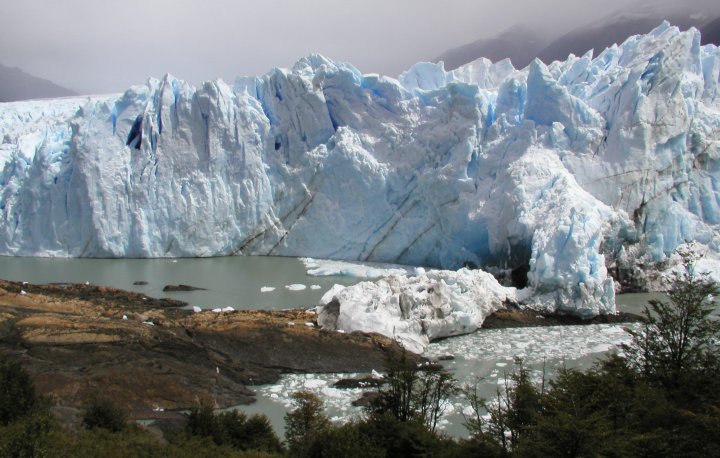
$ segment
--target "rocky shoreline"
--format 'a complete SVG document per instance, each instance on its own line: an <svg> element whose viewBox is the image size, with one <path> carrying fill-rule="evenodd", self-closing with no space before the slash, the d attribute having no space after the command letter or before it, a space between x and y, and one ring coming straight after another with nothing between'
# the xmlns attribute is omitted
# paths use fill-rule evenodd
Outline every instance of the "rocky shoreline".
<svg viewBox="0 0 720 458"><path fill-rule="evenodd" d="M529 310L523 310L515 306L511 306L497 311L485 318L481 329L496 329L526 327L549 326L585 325L594 324L625 323L642 321L643 318L639 315L626 312L619 312L613 315L599 315L592 318L586 319L571 315L563 314L541 314L537 312Z"/></svg>
<svg viewBox="0 0 720 458"><path fill-rule="evenodd" d="M37 285L0 280L0 353L16 356L32 376L40 393L51 398L56 405L80 409L92 395L107 396L137 418L162 418L170 411L207 403L219 407L251 403L255 400L252 385L275 383L283 373L366 372L382 368L388 353L398 357L401 352L420 363L422 357L406 351L391 339L375 334L333 332L319 329L314 312L300 309L276 311L249 310L217 313L210 311L195 313L185 308L185 302L169 299L154 299L138 293L91 285L71 284ZM486 318L483 328L579 324L636 321L639 317L628 314L584 320L566 316L545 316L509 307Z"/></svg>
<svg viewBox="0 0 720 458"><path fill-rule="evenodd" d="M168 410L192 407L204 402L221 408L254 402L252 385L276 382L284 372L362 372L382 368L387 353L398 354L404 350L389 338L373 334L328 332L317 328L314 313L303 310L210 312L195 313L179 307L186 305L179 301L150 298L136 293L90 285L34 285L0 280L0 353L15 356L32 376L39 392L57 404L80 408L91 396L99 394L108 397L130 412L134 418L153 418ZM419 362L422 358L412 353L407 355Z"/></svg>

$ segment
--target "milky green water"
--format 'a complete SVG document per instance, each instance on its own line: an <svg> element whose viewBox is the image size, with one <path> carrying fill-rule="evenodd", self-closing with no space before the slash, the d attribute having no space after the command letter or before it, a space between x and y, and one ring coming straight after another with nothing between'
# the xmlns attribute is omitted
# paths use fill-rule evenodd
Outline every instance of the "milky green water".
<svg viewBox="0 0 720 458"><path fill-rule="evenodd" d="M153 297L178 299L203 308L225 307L230 306L240 309L279 309L295 307L315 307L323 293L336 283L347 285L357 283L361 279L346 277L312 277L307 275L304 265L299 259L278 257L237 257L161 259L105 259L0 257L0 278L33 283L86 283L119 288L138 292ZM163 292L163 286L184 284L207 289L191 292ZM299 291L287 289L287 285L304 285L306 289ZM263 286L276 288L268 293L260 291ZM142 281L148 285L133 284ZM312 285L320 286L312 290Z"/></svg>

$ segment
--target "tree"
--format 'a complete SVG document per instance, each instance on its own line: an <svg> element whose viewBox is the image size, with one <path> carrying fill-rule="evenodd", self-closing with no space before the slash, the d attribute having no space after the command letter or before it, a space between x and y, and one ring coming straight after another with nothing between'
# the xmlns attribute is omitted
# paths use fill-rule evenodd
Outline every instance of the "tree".
<svg viewBox="0 0 720 458"><path fill-rule="evenodd" d="M388 413L398 421L403 422L409 421L415 417L415 407L413 401L418 375L417 367L404 354L399 358L389 355L385 362L385 384L375 401L371 403L369 408L371 415L375 415Z"/></svg>
<svg viewBox="0 0 720 458"><path fill-rule="evenodd" d="M633 415L632 411L636 406L634 384L632 375L619 359L611 358L611 360L600 363L590 370L583 372L572 369L561 368L555 378L549 382L550 388L541 400L541 408L537 411L533 422L514 450L520 455L569 457L598 455L603 456L628 456L626 442Z"/></svg>
<svg viewBox="0 0 720 458"><path fill-rule="evenodd" d="M186 431L189 436L211 438L216 445L223 446L229 446L237 450L259 450L271 453L278 453L282 451L282 445L266 416L255 414L248 417L244 412L237 410L230 410L216 414L210 406L204 405L198 408L193 408L188 415Z"/></svg>
<svg viewBox="0 0 720 458"><path fill-rule="evenodd" d="M324 411L324 404L316 395L308 391L295 392L291 396L296 408L285 415L286 431L285 435L287 444L289 451L292 456L306 456L308 451L318 437L330 428L330 422Z"/></svg>
<svg viewBox="0 0 720 458"><path fill-rule="evenodd" d="M52 416L46 403L40 403L40 405L36 406L29 412L6 426L0 426L0 456L5 457L26 457L45 456L48 448L48 436L53 426L53 421Z"/></svg>
<svg viewBox="0 0 720 458"><path fill-rule="evenodd" d="M541 409L544 388L538 389L532 381L529 369L525 367L522 360L517 359L518 368L506 377L504 388L498 388L496 399L491 403L478 395L477 385L465 388L464 391L474 413L470 418L466 418L465 425L470 432L476 444L482 444L488 451L493 449L489 442L494 442L501 447L505 454L515 450L534 425ZM490 418L483 418L481 411L487 411Z"/></svg>
<svg viewBox="0 0 720 458"><path fill-rule="evenodd" d="M371 415L380 415L389 414L398 421L403 422L416 421L432 432L436 430L437 423L443 414L448 398L458 391L457 383L450 373L441 367L433 366L424 366L418 367L403 355L399 358L389 357L386 361L385 385L380 391L379 395L369 408Z"/></svg>
<svg viewBox="0 0 720 458"><path fill-rule="evenodd" d="M457 382L448 371L440 368L428 368L423 370L419 374L417 388L413 396L415 400L415 407L418 417L431 432L435 432L438 421L442 416L445 410L448 398L458 392Z"/></svg>
<svg viewBox="0 0 720 458"><path fill-rule="evenodd" d="M638 370L651 381L660 384L670 392L686 391L688 384L695 385L692 379L697 379L698 375L708 370L717 372L718 362L716 353L718 340L720 336L720 322L709 317L713 310L709 304L720 292L716 284L706 278L694 276L691 262L686 257L685 262L686 272L677 276L667 294L670 301L658 300L651 300L643 313L645 321L640 331L628 330L633 338L630 344L624 345L623 349L627 356L630 366Z"/></svg>
<svg viewBox="0 0 720 458"><path fill-rule="evenodd" d="M94 396L86 407L83 417L83 424L87 429L102 428L112 432L119 432L124 430L127 425L127 415L125 411L108 399L101 398Z"/></svg>
<svg viewBox="0 0 720 458"><path fill-rule="evenodd" d="M17 361L1 356L0 357L0 425L6 425L23 416L29 412L35 406L38 401L32 381L28 374Z"/></svg>
<svg viewBox="0 0 720 458"><path fill-rule="evenodd" d="M488 424L488 430L491 435L495 436L505 451L510 451L516 448L525 436L528 429L534 424L536 417L540 410L541 395L540 391L532 382L529 369L524 366L522 360L517 360L518 369L512 373L506 381L503 392L498 389L496 403L485 405L490 417Z"/></svg>
<svg viewBox="0 0 720 458"><path fill-rule="evenodd" d="M52 425L52 419L47 402L37 396L31 377L27 373L17 361L0 356L0 456L41 456L46 448L47 437Z"/></svg>
<svg viewBox="0 0 720 458"><path fill-rule="evenodd" d="M368 435L363 432L361 424L355 422L337 426L332 426L320 434L309 448L307 456L311 457L326 458L333 458L337 457L350 458L382 458L387 456L386 451L377 445L377 438Z"/></svg>

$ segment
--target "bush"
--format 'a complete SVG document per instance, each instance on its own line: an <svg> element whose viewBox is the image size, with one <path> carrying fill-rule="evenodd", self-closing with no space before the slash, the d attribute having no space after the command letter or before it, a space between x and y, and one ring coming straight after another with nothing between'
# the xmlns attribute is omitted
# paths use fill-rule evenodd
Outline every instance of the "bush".
<svg viewBox="0 0 720 458"><path fill-rule="evenodd" d="M450 396L458 391L456 380L446 370L436 367L417 367L403 355L398 359L389 358L385 363L385 385L380 391L379 396L369 405L369 412L371 416L389 414L400 422L417 421L434 433L438 421L444 412L445 403Z"/></svg>
<svg viewBox="0 0 720 458"><path fill-rule="evenodd" d="M306 456L320 458L333 458L337 457L350 458L383 458L388 455L376 443L376 439L363 434L358 423L350 423L345 425L335 426L331 426L326 430L320 433L315 440L308 448Z"/></svg>
<svg viewBox="0 0 720 458"><path fill-rule="evenodd" d="M525 367L522 360L518 359L515 363L519 366L514 372L506 376L506 380L503 388L498 388L495 402L489 402L478 395L477 385L468 387L463 390L474 412L473 416L466 418L465 425L470 432L473 440L470 445L494 450L493 442L506 453L516 449L525 438L534 425L540 412L544 393L544 380L542 389L538 389L532 382L529 369ZM481 414L482 410L488 412L489 418L485 419Z"/></svg>
<svg viewBox="0 0 720 458"><path fill-rule="evenodd" d="M631 367L639 371L651 382L660 385L675 397L691 399L697 391L714 385L720 373L717 354L720 335L720 321L709 318L714 308L708 305L720 292L716 284L703 278L693 278L688 272L677 277L672 287L668 292L669 301L652 300L644 311L645 323L640 331L627 330L634 336L632 342L623 347ZM687 271L692 272L691 265Z"/></svg>
<svg viewBox="0 0 720 458"><path fill-rule="evenodd" d="M399 421L390 412L376 413L359 425L361 434L365 437L371 438L378 448L385 451L385 455L389 457L415 457L438 456L444 447L444 440L428 428L420 420Z"/></svg>
<svg viewBox="0 0 720 458"><path fill-rule="evenodd" d="M290 454L294 456L306 456L310 447L319 436L327 431L330 427L329 418L325 415L323 402L313 393L306 391L300 391L292 394L291 396L295 405L295 409L285 415L286 431L285 433L286 441Z"/></svg>
<svg viewBox="0 0 720 458"><path fill-rule="evenodd" d="M0 425L6 425L27 414L37 404L37 399L33 383L30 377L18 362L0 355Z"/></svg>
<svg viewBox="0 0 720 458"><path fill-rule="evenodd" d="M0 427L0 456L5 457L25 457L44 456L48 446L48 435L53 425L52 417L46 405L38 405L33 410L6 426Z"/></svg>
<svg viewBox="0 0 720 458"><path fill-rule="evenodd" d="M102 428L112 432L119 432L124 430L127 425L127 416L126 412L109 400L97 397L93 397L88 405L86 406L83 418L83 424L87 429Z"/></svg>
<svg viewBox="0 0 720 458"><path fill-rule="evenodd" d="M258 450L273 453L279 453L283 451L281 443L266 416L255 414L249 417L243 412L236 410L231 410L216 414L210 406L203 406L191 409L186 426L186 431L190 437L201 437L210 438L216 444L220 446L228 446L238 450Z"/></svg>

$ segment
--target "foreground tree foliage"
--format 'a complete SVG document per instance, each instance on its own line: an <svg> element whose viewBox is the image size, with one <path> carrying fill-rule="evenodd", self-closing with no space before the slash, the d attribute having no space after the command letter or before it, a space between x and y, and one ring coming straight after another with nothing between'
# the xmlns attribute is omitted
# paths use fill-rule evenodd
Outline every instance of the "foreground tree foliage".
<svg viewBox="0 0 720 458"><path fill-rule="evenodd" d="M252 415L248 417L245 413L237 410L230 410L216 414L210 406L203 406L199 408L190 409L186 429L188 436L193 437L209 438L219 446L227 446L237 450L255 450L270 453L279 453L283 451L282 444L275 434L269 420L263 415Z"/></svg>
<svg viewBox="0 0 720 458"><path fill-rule="evenodd" d="M18 362L0 355L0 426L4 426L27 414L35 405L37 401L36 393L30 377Z"/></svg>
<svg viewBox="0 0 720 458"><path fill-rule="evenodd" d="M107 399L95 396L91 399L89 404L86 406L82 421L84 426L89 429L98 428L102 428L112 432L119 432L123 430L127 427L127 413L111 401Z"/></svg>
<svg viewBox="0 0 720 458"><path fill-rule="evenodd" d="M308 455L309 450L318 443L320 438L325 436L330 429L330 422L324 411L323 402L313 393L306 391L300 391L291 395L295 408L285 416L285 434L287 446L291 456L304 456Z"/></svg>
<svg viewBox="0 0 720 458"><path fill-rule="evenodd" d="M669 301L651 300L644 311L645 323L640 331L628 330L633 336L632 343L624 347L630 366L640 372L651 383L661 386L678 401L693 402L704 401L705 397L717 392L717 384L707 384L710 373L717 374L719 361L717 353L720 333L720 321L709 318L713 310L709 303L720 292L714 283L702 278L694 278L686 273L676 280L668 293Z"/></svg>
<svg viewBox="0 0 720 458"><path fill-rule="evenodd" d="M386 383L385 387L379 392L379 396L370 404L368 411L370 417L377 416L390 415L400 423L417 422L421 424L432 432L436 431L437 423L443 414L447 399L458 391L456 380L451 375L448 371L436 366L422 366L418 367L404 356L396 357L389 356L385 363L386 373L385 377Z"/></svg>

